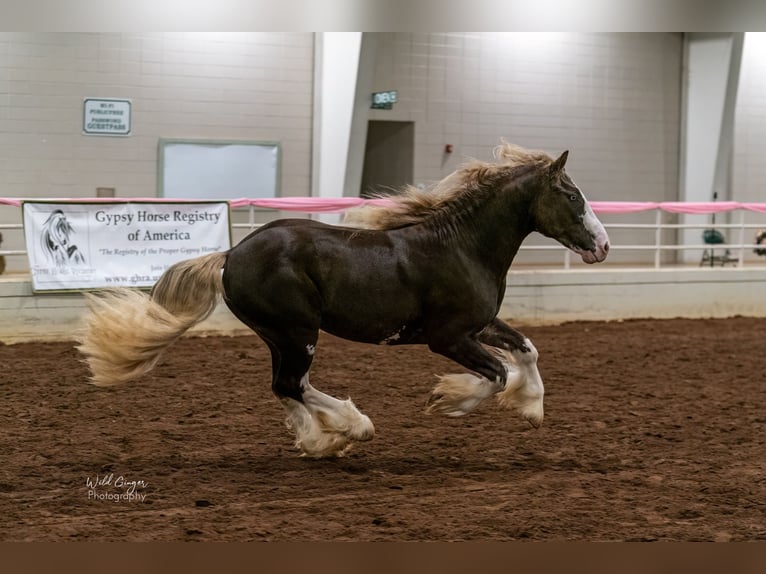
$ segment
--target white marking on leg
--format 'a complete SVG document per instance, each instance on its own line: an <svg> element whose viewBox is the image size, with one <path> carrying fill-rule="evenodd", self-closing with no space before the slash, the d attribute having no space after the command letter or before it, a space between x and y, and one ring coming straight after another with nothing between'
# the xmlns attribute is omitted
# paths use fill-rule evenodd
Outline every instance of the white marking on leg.
<svg viewBox="0 0 766 574"><path fill-rule="evenodd" d="M296 439L295 445L302 451L303 455L318 458L343 456L350 448L353 441L362 441L371 440L374 435L374 427L370 419L359 411L350 399L343 401L330 396L312 387L307 372L301 380L302 402L288 398L281 399L287 413L287 426L295 433Z"/></svg>
<svg viewBox="0 0 766 574"><path fill-rule="evenodd" d="M388 345L399 340L401 338L401 334L407 326L405 324L397 331L391 335L382 340L379 344L382 345Z"/></svg>
<svg viewBox="0 0 766 574"><path fill-rule="evenodd" d="M296 435L295 446L302 451L302 456L307 456L317 458L337 456L342 456L350 446L350 441L341 434L325 432L317 420L302 403L290 398L282 398L282 404L287 412L286 425Z"/></svg>
<svg viewBox="0 0 766 574"><path fill-rule="evenodd" d="M538 352L530 340L525 337L524 342L530 351L515 350L510 352L495 348L496 353L509 372L508 381L504 390L498 394L498 401L502 406L518 410L523 417L535 427L539 427L543 420L544 414L543 400L544 396L544 385L537 366Z"/></svg>
<svg viewBox="0 0 766 574"><path fill-rule="evenodd" d="M358 410L350 398L344 401L325 394L311 386L306 375L302 386L303 392L302 396L305 406L327 432L339 433L353 440L364 441L373 439L374 434L374 426L369 418Z"/></svg>

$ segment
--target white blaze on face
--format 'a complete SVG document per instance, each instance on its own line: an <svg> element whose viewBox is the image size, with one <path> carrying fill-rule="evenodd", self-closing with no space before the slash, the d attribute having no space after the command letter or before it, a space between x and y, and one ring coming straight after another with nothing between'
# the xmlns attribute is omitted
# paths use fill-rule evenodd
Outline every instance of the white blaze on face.
<svg viewBox="0 0 766 574"><path fill-rule="evenodd" d="M581 217L583 225L595 244L593 250L586 250L576 247L569 247L575 252L581 256L584 262L590 264L605 261L609 248L609 240L608 235L603 225L596 216L584 195L570 179L569 183L573 185L579 194L584 203L584 211Z"/></svg>
<svg viewBox="0 0 766 574"><path fill-rule="evenodd" d="M586 200L585 207L585 212L583 216L583 222L584 226L588 232L593 238L595 243L595 251L586 251L578 250L578 254L580 254L584 262L589 263L601 262L605 260L609 249L609 240L608 235L603 225L594 213L591 207Z"/></svg>

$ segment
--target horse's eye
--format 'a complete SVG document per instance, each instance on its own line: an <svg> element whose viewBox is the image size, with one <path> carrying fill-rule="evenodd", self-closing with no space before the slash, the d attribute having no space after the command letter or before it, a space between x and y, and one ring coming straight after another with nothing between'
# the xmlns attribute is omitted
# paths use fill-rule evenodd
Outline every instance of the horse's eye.
<svg viewBox="0 0 766 574"><path fill-rule="evenodd" d="M569 197L570 201L576 201L578 198L577 194L571 194Z"/></svg>

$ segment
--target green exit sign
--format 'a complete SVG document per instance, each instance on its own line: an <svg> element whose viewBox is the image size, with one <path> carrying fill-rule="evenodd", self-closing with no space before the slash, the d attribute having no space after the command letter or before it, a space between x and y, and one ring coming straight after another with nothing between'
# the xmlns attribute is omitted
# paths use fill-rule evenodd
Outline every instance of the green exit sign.
<svg viewBox="0 0 766 574"><path fill-rule="evenodd" d="M397 95L397 91L393 90L392 91L376 92L372 94L372 100L371 109L392 109L394 103L396 103L398 99Z"/></svg>

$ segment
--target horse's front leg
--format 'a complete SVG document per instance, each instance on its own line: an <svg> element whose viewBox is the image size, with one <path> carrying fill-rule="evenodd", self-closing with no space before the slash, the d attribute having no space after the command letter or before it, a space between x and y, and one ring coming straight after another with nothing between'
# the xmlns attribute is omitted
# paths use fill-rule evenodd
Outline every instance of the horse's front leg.
<svg viewBox="0 0 766 574"><path fill-rule="evenodd" d="M507 385L497 396L501 405L518 410L526 420L536 428L542 423L544 411L543 406L544 386L537 366L538 352L529 339L496 317L495 319L478 334L478 340L489 347L510 372L516 372L519 376L510 376Z"/></svg>
<svg viewBox="0 0 766 574"><path fill-rule="evenodd" d="M496 317L480 332L477 337L480 342L489 346L509 351L519 350L523 353L530 351L529 343L529 339L503 321Z"/></svg>
<svg viewBox="0 0 766 574"><path fill-rule="evenodd" d="M479 374L480 376L467 373L442 375L428 400L427 413L439 413L451 416L462 416L472 411L485 399L502 391L507 385L509 373L503 363L489 352L473 336L464 336L456 340L440 338L429 342L429 349L446 357Z"/></svg>

